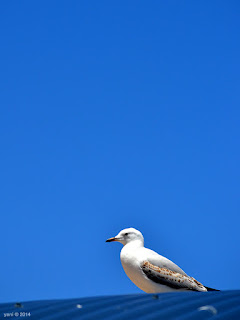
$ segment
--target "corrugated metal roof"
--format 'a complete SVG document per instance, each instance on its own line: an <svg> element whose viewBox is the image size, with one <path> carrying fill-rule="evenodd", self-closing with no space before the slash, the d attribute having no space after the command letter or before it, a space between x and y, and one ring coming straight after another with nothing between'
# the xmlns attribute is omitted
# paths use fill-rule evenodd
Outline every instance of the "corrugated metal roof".
<svg viewBox="0 0 240 320"><path fill-rule="evenodd" d="M177 319L181 320L194 319L240 319L240 290L234 291L209 292L205 293L195 292L167 293L155 295L147 294L95 297L74 299L62 300L36 301L17 303L8 303L0 304L0 319L26 319L33 320L37 319L46 320L50 320L65 319L63 320L78 319L85 320L90 319L119 320L126 319L130 320L135 319L143 320L156 319Z"/></svg>

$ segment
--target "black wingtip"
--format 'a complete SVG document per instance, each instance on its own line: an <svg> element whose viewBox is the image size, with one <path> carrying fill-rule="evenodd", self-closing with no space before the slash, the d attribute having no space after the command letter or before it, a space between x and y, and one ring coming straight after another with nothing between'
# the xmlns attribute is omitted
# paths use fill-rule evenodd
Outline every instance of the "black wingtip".
<svg viewBox="0 0 240 320"><path fill-rule="evenodd" d="M210 288L205 286L205 287L207 290L208 291L221 291L221 290Z"/></svg>

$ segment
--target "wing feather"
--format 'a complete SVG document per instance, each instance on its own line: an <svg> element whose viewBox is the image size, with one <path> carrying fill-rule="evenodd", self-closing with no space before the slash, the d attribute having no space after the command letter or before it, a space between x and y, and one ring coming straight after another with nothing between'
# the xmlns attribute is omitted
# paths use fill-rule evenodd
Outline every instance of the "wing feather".
<svg viewBox="0 0 240 320"><path fill-rule="evenodd" d="M145 256L147 261L156 266L160 268L165 268L170 270L181 274L186 275L186 274L180 267L170 260L165 257L161 255L160 255L152 250L145 248L144 247L144 252L148 254L146 255Z"/></svg>
<svg viewBox="0 0 240 320"><path fill-rule="evenodd" d="M157 283L168 286L175 289L183 289L204 292L208 290L199 282L195 279L184 274L179 273L163 267L162 268L158 267L147 261L144 261L141 267L145 275L151 280Z"/></svg>

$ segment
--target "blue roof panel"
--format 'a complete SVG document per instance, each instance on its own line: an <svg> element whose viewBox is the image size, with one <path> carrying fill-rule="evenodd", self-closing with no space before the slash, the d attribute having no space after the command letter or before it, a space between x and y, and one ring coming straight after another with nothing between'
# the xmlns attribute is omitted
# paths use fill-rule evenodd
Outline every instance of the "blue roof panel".
<svg viewBox="0 0 240 320"><path fill-rule="evenodd" d="M194 319L240 319L240 290L234 291L206 292L208 293L194 292L166 293L154 295L150 294L142 294L115 296L94 297L62 300L34 301L19 303L6 303L0 304L0 318L38 320L57 320L61 319L68 320L72 319L75 320L79 319L84 320L94 319L115 320L121 320L125 319L129 320L136 319L142 320L159 319L177 319L181 320Z"/></svg>

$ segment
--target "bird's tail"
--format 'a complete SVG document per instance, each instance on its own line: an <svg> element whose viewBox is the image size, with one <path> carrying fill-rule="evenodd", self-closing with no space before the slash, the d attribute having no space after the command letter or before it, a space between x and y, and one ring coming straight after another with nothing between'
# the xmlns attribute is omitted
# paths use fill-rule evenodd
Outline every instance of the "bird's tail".
<svg viewBox="0 0 240 320"><path fill-rule="evenodd" d="M205 287L207 290L208 291L219 291L221 290L210 288L205 286Z"/></svg>

